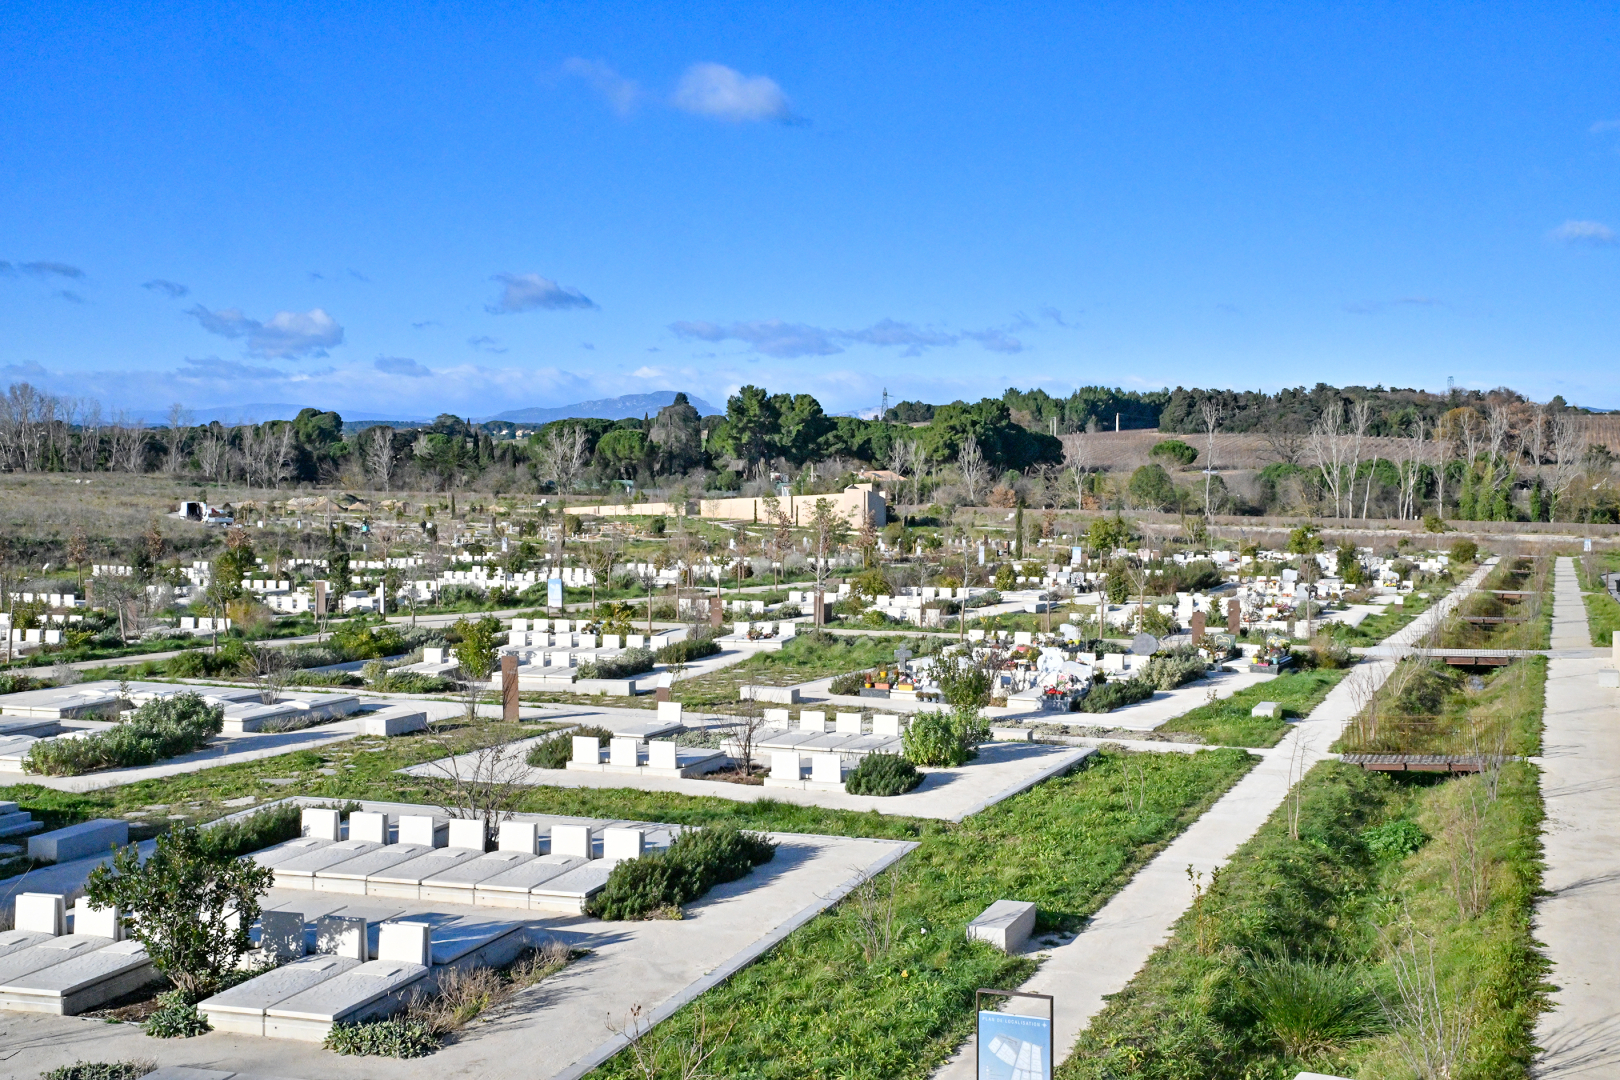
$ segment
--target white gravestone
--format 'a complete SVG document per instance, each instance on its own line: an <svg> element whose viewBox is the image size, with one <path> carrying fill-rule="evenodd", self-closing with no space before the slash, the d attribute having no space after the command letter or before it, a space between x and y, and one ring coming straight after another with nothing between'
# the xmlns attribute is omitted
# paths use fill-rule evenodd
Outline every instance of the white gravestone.
<svg viewBox="0 0 1620 1080"><path fill-rule="evenodd" d="M369 949L367 937L367 921L360 917L328 915L316 920L316 952L322 954L327 954L363 962L369 960Z"/></svg>
<svg viewBox="0 0 1620 1080"><path fill-rule="evenodd" d="M340 811L335 809L303 808L301 815L302 836L335 841L341 839Z"/></svg>
<svg viewBox="0 0 1620 1080"><path fill-rule="evenodd" d="M539 849L538 840L538 824L534 822L524 822L507 820L500 823L498 829L497 850L521 852L528 854L537 854Z"/></svg>
<svg viewBox="0 0 1620 1080"><path fill-rule="evenodd" d="M644 833L640 829L628 828L606 828L603 833L603 859L638 859L642 857L645 839Z"/></svg>
<svg viewBox="0 0 1620 1080"><path fill-rule="evenodd" d="M388 819L386 814L371 812L356 811L350 814L349 823L349 840L364 841L380 844L388 844Z"/></svg>
<svg viewBox="0 0 1620 1080"><path fill-rule="evenodd" d="M431 965L431 928L429 923L390 921L381 923L379 927L378 960L409 963L425 966Z"/></svg>
<svg viewBox="0 0 1620 1080"><path fill-rule="evenodd" d="M430 815L401 815L398 820L398 843L409 844L432 848L442 846L440 839L442 833Z"/></svg>
<svg viewBox="0 0 1620 1080"><path fill-rule="evenodd" d="M487 827L482 819L452 819L448 822L447 839L447 847L470 849L482 852L487 850Z"/></svg>
<svg viewBox="0 0 1620 1080"><path fill-rule="evenodd" d="M14 930L45 934L53 936L62 936L65 932L66 913L64 896L60 894L32 893L22 893L17 896L14 903Z"/></svg>
<svg viewBox="0 0 1620 1080"><path fill-rule="evenodd" d="M564 824L552 825L550 832L550 855L570 855L589 859L593 858L591 831L588 825Z"/></svg>
<svg viewBox="0 0 1620 1080"><path fill-rule="evenodd" d="M798 781L801 777L800 755L795 751L785 751L777 750L770 753L771 769L770 777L774 780Z"/></svg>
<svg viewBox="0 0 1620 1080"><path fill-rule="evenodd" d="M274 911L262 911L260 918L261 926L260 947L263 952L281 961L298 958L306 954L305 921L302 912Z"/></svg>

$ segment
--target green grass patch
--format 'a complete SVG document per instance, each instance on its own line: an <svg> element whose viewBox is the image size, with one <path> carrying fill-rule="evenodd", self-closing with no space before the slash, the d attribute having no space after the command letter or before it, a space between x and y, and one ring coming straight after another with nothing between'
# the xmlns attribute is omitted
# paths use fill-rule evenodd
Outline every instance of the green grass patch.
<svg viewBox="0 0 1620 1080"><path fill-rule="evenodd" d="M1254 758L1238 750L1214 750L1191 755L1100 755L1091 767L1037 786L957 825L818 810L837 831L865 835L910 834L921 846L896 867L787 938L782 945L700 999L708 1032L730 1031L707 1068L716 1075L798 1079L808 1077L925 1078L972 1032L974 988L1016 985L1034 970L1034 962L964 940L966 924L994 900L1012 896L1038 903L1040 930L1076 930L1135 872L1253 765ZM698 1023L698 1010L689 1006L658 1027L647 1044L667 1050L666 1068ZM747 827L766 828L787 808L733 803ZM599 1078L639 1076L634 1062L622 1054L591 1075ZM892 937L876 932L893 905Z"/></svg>
<svg viewBox="0 0 1620 1080"><path fill-rule="evenodd" d="M1472 675L1442 663L1411 658L1403 660L1369 705L1353 719L1335 748L1348 753L1467 754L1530 756L1540 753L1540 720L1545 704L1546 657L1531 655L1481 675Z"/></svg>
<svg viewBox="0 0 1620 1080"><path fill-rule="evenodd" d="M693 709L703 709L736 704L739 699L738 689L744 685L788 686L893 662L895 649L906 645L919 657L932 650L922 640L891 636L879 637L854 637L812 633L798 635L777 651L758 653L743 662L694 678L677 682L672 689L672 698Z"/></svg>
<svg viewBox="0 0 1620 1080"><path fill-rule="evenodd" d="M1505 767L1493 802L1482 778L1402 778L1324 762L1302 783L1297 838L1290 837L1286 805L1237 854L1178 924L1173 938L1093 1021L1058 1074L1064 1080L1120 1080L1131 1077L1292 1077L1299 1069L1390 1080L1412 1076L1406 1043L1415 1038L1415 1016L1403 1007L1395 983L1396 963L1436 988L1441 1012L1451 1021L1471 1017L1472 1033L1446 1076L1483 1079L1528 1075L1535 1017L1544 1005L1542 980L1547 969L1531 938L1529 920L1538 874L1540 802L1533 768L1521 763ZM1477 847L1484 887L1475 899L1467 833ZM1434 942L1432 969L1425 938Z"/></svg>
<svg viewBox="0 0 1620 1080"><path fill-rule="evenodd" d="M1231 697L1199 706L1164 726L1163 731L1192 737L1191 741L1200 741L1215 745L1266 747L1275 746L1288 729L1287 720L1307 716L1352 669L1317 669L1306 671L1288 671L1284 673L1271 680L1235 693ZM1253 707L1261 701L1277 701L1282 707L1282 714L1276 718L1250 716Z"/></svg>
<svg viewBox="0 0 1620 1080"><path fill-rule="evenodd" d="M1613 636L1620 627L1620 604L1606 591L1585 593L1584 597L1592 643L1595 646L1610 646L1614 640Z"/></svg>

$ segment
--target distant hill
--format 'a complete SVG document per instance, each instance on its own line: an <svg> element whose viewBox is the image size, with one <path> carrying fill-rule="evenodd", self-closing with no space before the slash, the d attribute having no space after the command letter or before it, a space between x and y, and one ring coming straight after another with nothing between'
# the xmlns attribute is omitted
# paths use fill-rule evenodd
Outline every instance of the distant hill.
<svg viewBox="0 0 1620 1080"><path fill-rule="evenodd" d="M510 411L482 418L483 421L500 421L539 424L570 418L598 418L612 420L639 418L646 413L654 413L673 402L676 392L671 390L583 402L554 408L530 408ZM723 411L688 393L688 399L701 415L710 415Z"/></svg>

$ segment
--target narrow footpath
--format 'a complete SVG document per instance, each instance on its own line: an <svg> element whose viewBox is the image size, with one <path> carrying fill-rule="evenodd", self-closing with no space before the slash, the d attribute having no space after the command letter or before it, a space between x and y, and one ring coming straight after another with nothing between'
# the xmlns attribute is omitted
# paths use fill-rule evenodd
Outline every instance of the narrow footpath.
<svg viewBox="0 0 1620 1080"><path fill-rule="evenodd" d="M1537 908L1534 934L1552 963L1553 1007L1539 1018L1535 1039L1542 1052L1533 1069L1538 1077L1611 1077L1620 1074L1620 990L1615 977L1615 953L1620 947L1620 847L1614 834L1620 818L1620 690L1598 686L1598 672L1614 665L1610 651L1592 648L1585 609L1572 558L1557 559L1551 645L1544 720L1541 786L1546 812L1543 828L1546 897Z"/></svg>
<svg viewBox="0 0 1620 1080"><path fill-rule="evenodd" d="M1207 884L1212 871L1225 864L1282 803L1288 791L1312 766L1330 755L1329 749L1370 691L1382 685L1394 668L1395 659L1368 659L1326 696L1309 717L1297 723L1276 747L1255 751L1263 760L1140 872L1071 941L1044 951L1040 968L1021 989L1055 997L1053 1044L1057 1061L1065 1059L1088 1022L1104 1006L1104 997L1122 990L1160 944L1195 897L1195 881L1189 880L1188 867ZM1496 562L1493 558L1449 594L1383 643L1397 646L1415 646L1482 580ZM973 1080L976 1042L972 1036L935 1076L940 1080Z"/></svg>

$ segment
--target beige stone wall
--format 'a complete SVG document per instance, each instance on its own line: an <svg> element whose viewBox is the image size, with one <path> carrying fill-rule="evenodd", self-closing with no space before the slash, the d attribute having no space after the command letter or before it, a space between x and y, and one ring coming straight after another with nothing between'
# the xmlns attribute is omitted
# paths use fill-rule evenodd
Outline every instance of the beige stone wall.
<svg viewBox="0 0 1620 1080"><path fill-rule="evenodd" d="M601 517L636 515L684 515L719 520L762 521L769 517L764 498L734 498L706 499L680 507L666 502L565 507L568 513ZM800 496L789 495L778 498L778 509L798 524L807 523L818 500L827 500L853 527L859 527L865 515L870 514L876 527L886 525L886 502L883 495L868 484L859 484L835 494Z"/></svg>

